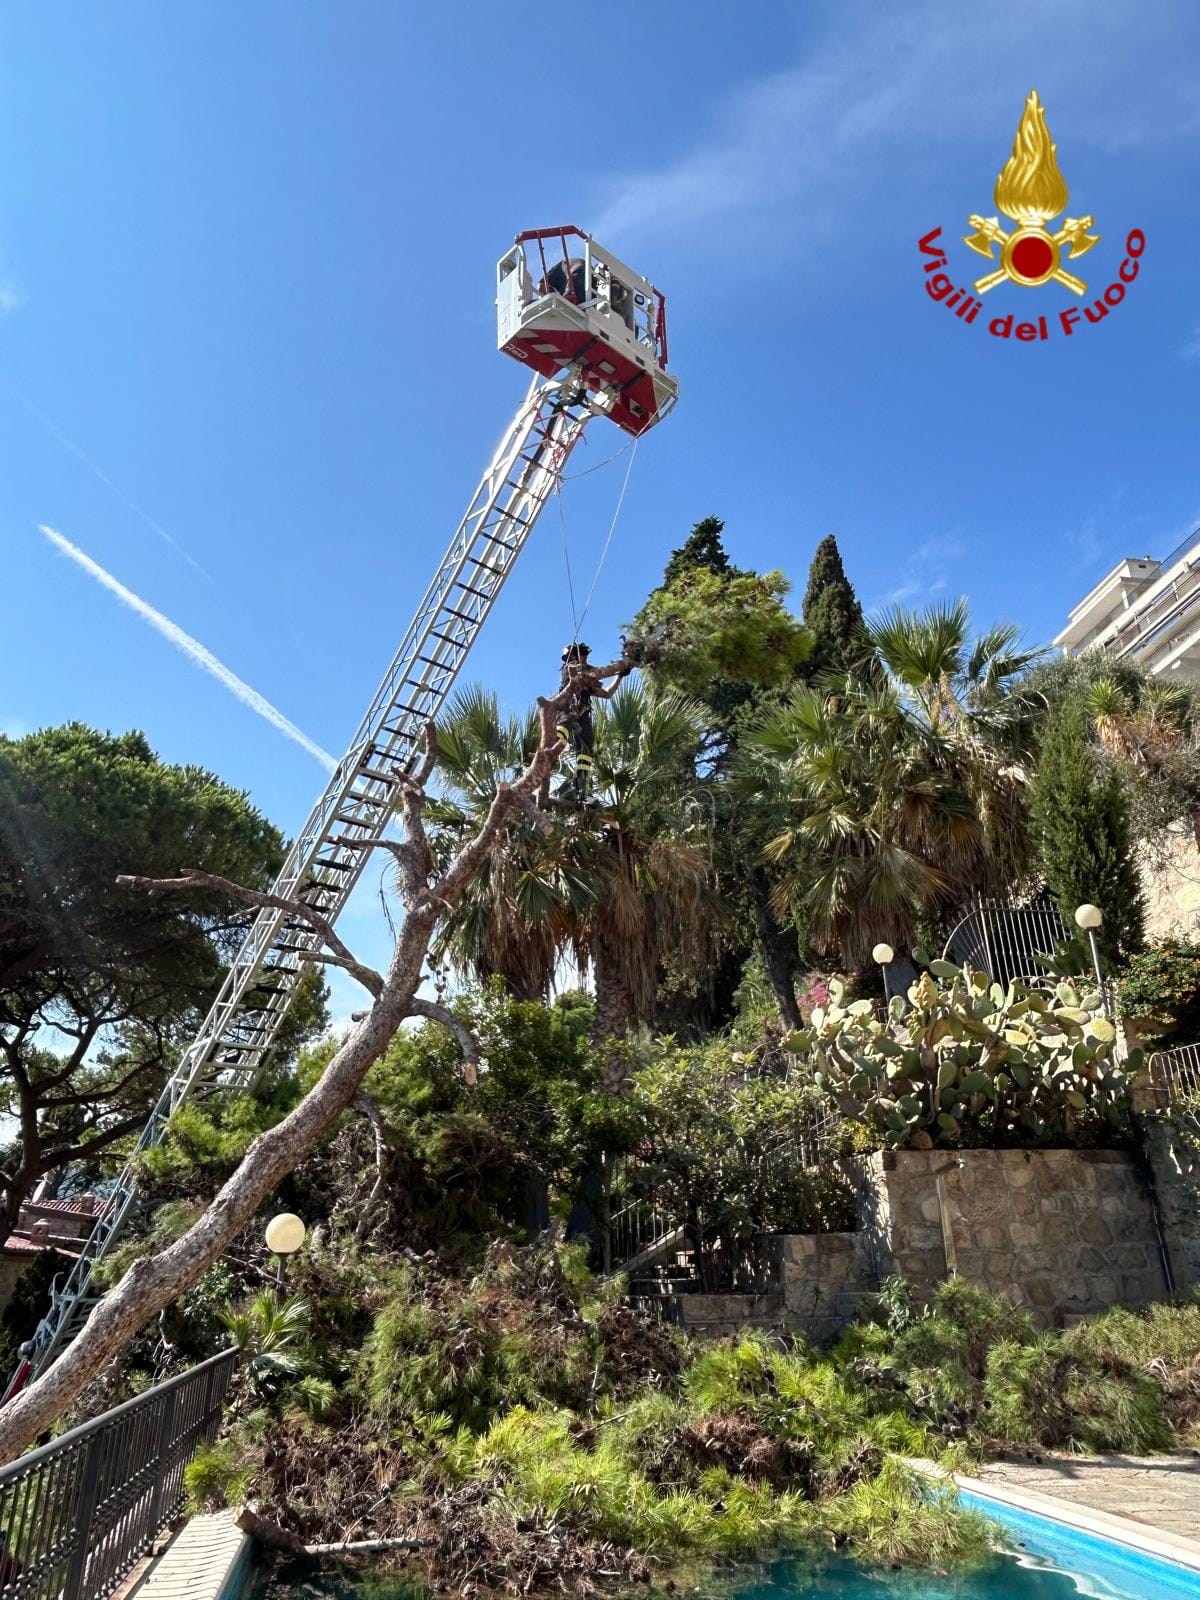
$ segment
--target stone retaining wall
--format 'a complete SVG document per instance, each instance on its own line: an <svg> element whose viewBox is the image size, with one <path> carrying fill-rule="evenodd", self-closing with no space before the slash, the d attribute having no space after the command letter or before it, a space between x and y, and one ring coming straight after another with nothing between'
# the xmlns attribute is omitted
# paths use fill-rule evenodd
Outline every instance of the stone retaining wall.
<svg viewBox="0 0 1200 1600"><path fill-rule="evenodd" d="M853 1163L863 1216L879 1277L902 1273L923 1300L951 1270L1023 1304L1048 1326L1070 1315L1094 1313L1115 1304L1140 1305L1167 1293L1150 1198L1130 1155L1101 1150L957 1151L883 1151Z"/></svg>
<svg viewBox="0 0 1200 1600"><path fill-rule="evenodd" d="M859 1200L860 1232L817 1235L775 1235L759 1240L762 1293L672 1294L659 1306L670 1319L698 1334L721 1337L748 1326L800 1332L822 1344L851 1322L885 1278L901 1274L923 1302L952 1271L1027 1307L1041 1325L1051 1326L1119 1304L1137 1306L1165 1296L1167 1287L1149 1193L1133 1160L1124 1152L1098 1150L964 1151L881 1151L846 1163ZM1169 1225L1178 1241L1177 1287L1184 1267L1200 1279L1200 1204L1191 1171L1180 1174ZM1181 1160L1178 1149L1162 1158L1162 1171Z"/></svg>

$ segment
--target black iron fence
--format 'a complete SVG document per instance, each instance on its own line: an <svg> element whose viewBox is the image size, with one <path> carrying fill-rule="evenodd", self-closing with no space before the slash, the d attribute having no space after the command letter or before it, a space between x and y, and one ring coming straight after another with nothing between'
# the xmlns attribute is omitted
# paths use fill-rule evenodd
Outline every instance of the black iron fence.
<svg viewBox="0 0 1200 1600"><path fill-rule="evenodd" d="M238 1351L231 1348L0 1469L0 1600L104 1600L144 1555L159 1532L176 1517L184 1500L183 1474L198 1445L215 1437Z"/></svg>
<svg viewBox="0 0 1200 1600"><path fill-rule="evenodd" d="M954 926L942 954L946 958L982 971L1005 986L1014 979L1028 981L1046 980L1049 970L1044 957L1053 955L1057 946L1070 939L1072 934L1056 904L1042 898L1018 907L999 900L981 900Z"/></svg>

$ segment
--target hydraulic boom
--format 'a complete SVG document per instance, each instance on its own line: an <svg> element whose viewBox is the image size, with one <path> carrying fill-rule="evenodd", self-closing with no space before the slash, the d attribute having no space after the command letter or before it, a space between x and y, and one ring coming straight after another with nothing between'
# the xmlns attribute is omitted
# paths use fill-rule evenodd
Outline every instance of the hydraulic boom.
<svg viewBox="0 0 1200 1600"><path fill-rule="evenodd" d="M592 412L575 372L561 378L533 379L352 741L291 848L271 892L305 900L332 922L342 910L371 853L365 846L383 835L398 797L395 770L409 771L423 743L425 724L440 713L465 660ZM171 1116L183 1103L215 1091L251 1088L260 1074L306 964L301 953L317 950L319 938L284 912L266 909L257 914L208 1015L159 1096L128 1165L104 1198L90 1235L40 1325L9 1393L46 1368L81 1328L98 1297L93 1288L94 1269L112 1249L137 1198L136 1156L163 1141Z"/></svg>
<svg viewBox="0 0 1200 1600"><path fill-rule="evenodd" d="M666 305L661 292L575 226L522 233L497 268L498 344L505 353L533 369L535 375L346 753L293 844L272 889L277 897L304 900L331 922L336 921L394 811L401 775L414 767L427 723L439 715L474 642L591 416L604 415L635 439L671 410L679 385L666 370ZM266 908L258 913L201 1028L166 1082L126 1167L104 1197L90 1234L65 1280L52 1288L50 1309L39 1325L3 1399L46 1368L82 1327L98 1297L94 1288L95 1267L109 1254L137 1201L137 1156L163 1141L172 1115L190 1099L254 1086L263 1069L300 978L320 943L317 934L285 912Z"/></svg>

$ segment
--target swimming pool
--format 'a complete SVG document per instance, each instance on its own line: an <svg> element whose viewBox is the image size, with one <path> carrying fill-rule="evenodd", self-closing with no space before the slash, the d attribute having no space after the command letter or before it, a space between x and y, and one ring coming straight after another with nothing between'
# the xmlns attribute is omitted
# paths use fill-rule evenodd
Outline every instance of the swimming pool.
<svg viewBox="0 0 1200 1600"><path fill-rule="evenodd" d="M1025 1574L1066 1575L1075 1592L1103 1600L1200 1600L1200 1568L1159 1550L1145 1548L1165 1542L1154 1530L1133 1524L1110 1537L1018 1505L960 1484L958 1490L961 1504L986 1515L1004 1529L1006 1546ZM1083 1520L1109 1525L1118 1519L1085 1514ZM1023 1576L1019 1593L1034 1595Z"/></svg>

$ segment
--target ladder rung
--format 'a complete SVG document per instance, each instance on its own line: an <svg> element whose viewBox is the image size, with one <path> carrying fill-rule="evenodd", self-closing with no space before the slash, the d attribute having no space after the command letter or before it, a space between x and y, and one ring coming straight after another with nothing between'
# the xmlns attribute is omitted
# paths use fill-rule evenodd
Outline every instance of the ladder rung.
<svg viewBox="0 0 1200 1600"><path fill-rule="evenodd" d="M475 598L486 601L494 598L493 594L486 590L477 588L461 579L456 579L451 587L460 589L465 593ZM467 560L474 560L468 556ZM481 564L475 561L476 566Z"/></svg>
<svg viewBox="0 0 1200 1600"><path fill-rule="evenodd" d="M373 780L386 783L390 786L394 786L398 780L393 775L364 766L359 769L361 775Z"/></svg>
<svg viewBox="0 0 1200 1600"><path fill-rule="evenodd" d="M391 809L388 803L373 796L356 794L352 796L361 807L369 807L386 815ZM335 820L344 825L355 826L372 826L372 824L363 822L362 818L351 812L342 811L336 814Z"/></svg>

